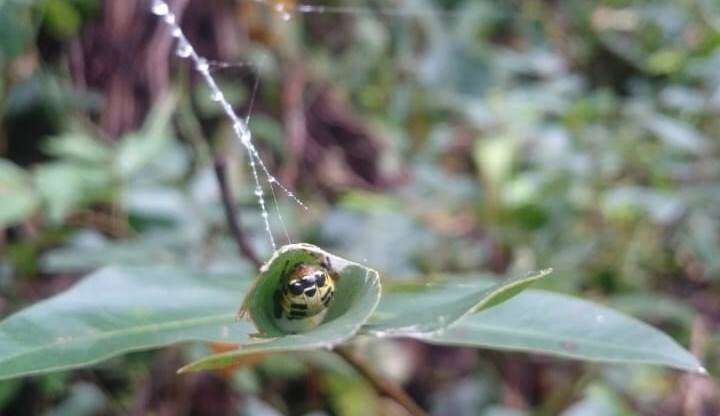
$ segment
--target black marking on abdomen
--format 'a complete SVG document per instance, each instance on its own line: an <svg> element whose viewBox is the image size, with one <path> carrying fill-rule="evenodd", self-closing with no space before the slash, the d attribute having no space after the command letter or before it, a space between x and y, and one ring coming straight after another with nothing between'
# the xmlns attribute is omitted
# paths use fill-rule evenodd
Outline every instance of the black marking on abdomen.
<svg viewBox="0 0 720 416"><path fill-rule="evenodd" d="M326 293L322 300L323 305L324 305L326 308L331 300L332 300L333 294L334 293L332 289L327 292Z"/></svg>
<svg viewBox="0 0 720 416"><path fill-rule="evenodd" d="M307 312L303 311L291 310L288 315L289 318L298 317L302 318L307 316Z"/></svg>

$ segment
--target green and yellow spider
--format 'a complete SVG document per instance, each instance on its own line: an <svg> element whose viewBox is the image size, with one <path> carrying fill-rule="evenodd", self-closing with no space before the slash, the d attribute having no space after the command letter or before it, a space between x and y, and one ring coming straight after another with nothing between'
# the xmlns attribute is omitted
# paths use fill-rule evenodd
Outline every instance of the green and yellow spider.
<svg viewBox="0 0 720 416"><path fill-rule="evenodd" d="M274 303L274 315L276 319L297 320L313 317L326 310L333 300L335 288L334 279L328 260L319 265L300 263L294 266L291 270L287 270L287 263L284 269L282 275L285 280L275 292Z"/></svg>

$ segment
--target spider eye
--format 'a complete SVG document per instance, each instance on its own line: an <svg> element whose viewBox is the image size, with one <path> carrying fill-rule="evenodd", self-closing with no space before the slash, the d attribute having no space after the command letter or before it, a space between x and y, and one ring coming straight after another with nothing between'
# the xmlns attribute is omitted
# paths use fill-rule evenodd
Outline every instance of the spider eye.
<svg viewBox="0 0 720 416"><path fill-rule="evenodd" d="M322 287L325 285L326 277L325 279L325 274L321 273L317 273L315 279L316 284L318 287Z"/></svg>
<svg viewBox="0 0 720 416"><path fill-rule="evenodd" d="M295 295L300 295L303 291L303 286L301 282L297 281L289 284L288 287L291 293Z"/></svg>

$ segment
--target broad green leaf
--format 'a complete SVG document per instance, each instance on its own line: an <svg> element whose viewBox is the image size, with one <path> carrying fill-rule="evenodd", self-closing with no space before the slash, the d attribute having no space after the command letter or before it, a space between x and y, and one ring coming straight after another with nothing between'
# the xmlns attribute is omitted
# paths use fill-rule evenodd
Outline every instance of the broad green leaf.
<svg viewBox="0 0 720 416"><path fill-rule="evenodd" d="M227 342L247 342L254 329L250 322L235 322L235 311L249 285L251 273L249 268L233 274L217 275L201 275L173 268L157 267L127 268L109 267L93 273L67 291L16 313L0 323L0 379L72 368L91 364L127 352L154 348L191 340L215 340Z"/></svg>
<svg viewBox="0 0 720 416"><path fill-rule="evenodd" d="M0 159L0 229L6 226L21 221L28 216L31 215L38 205L38 201L29 176L19 167L8 160Z"/></svg>
<svg viewBox="0 0 720 416"><path fill-rule="evenodd" d="M483 279L480 285L475 279L465 284L454 282L432 283L405 283L389 287L384 293L378 308L368 324L363 327L363 332L376 336L401 335L409 335L443 330L470 313L481 311L499 304L515 296L535 281L548 275L552 269L548 269L489 285Z"/></svg>
<svg viewBox="0 0 720 416"><path fill-rule="evenodd" d="M662 365L695 372L704 372L702 366L693 355L664 333L638 320L603 306L569 296L534 290L529 290L500 305L465 317L448 330L431 334L419 334L417 338L436 344L531 352L590 361Z"/></svg>
<svg viewBox="0 0 720 416"><path fill-rule="evenodd" d="M267 351L295 351L322 348L330 348L353 337L374 311L380 299L380 279L376 271L333 255L309 244L292 244L279 249L261 270L261 274L253 288L248 294L244 306L263 336L276 336L272 339L243 345L237 350L209 356L183 367L180 372L196 371L226 366L244 354ZM319 262L329 261L332 270L338 274L335 284L335 296L328 309L327 314L319 325L304 332L295 334L286 334L274 321L272 314L275 291L283 279L282 270L288 270L298 262Z"/></svg>

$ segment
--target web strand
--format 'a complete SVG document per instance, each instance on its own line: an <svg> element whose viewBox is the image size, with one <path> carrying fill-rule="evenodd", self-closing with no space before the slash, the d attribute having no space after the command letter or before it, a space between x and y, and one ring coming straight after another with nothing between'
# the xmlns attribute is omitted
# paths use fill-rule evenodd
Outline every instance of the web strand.
<svg viewBox="0 0 720 416"><path fill-rule="evenodd" d="M245 121L238 116L217 84L210 70L211 66L224 66L223 63L211 62L199 55L187 38L178 23L175 14L171 12L167 3L163 0L152 0L151 5L151 12L157 16L171 29L171 35L177 40L176 55L181 58L190 59L210 89L212 99L221 106L232 124L234 135L247 152L255 187L254 193L257 198L267 235L273 250L277 249L270 225L268 212L258 169L265 175L270 186L274 201L276 201L273 186L277 186L298 204L307 211L308 207L274 177L264 163L252 141L252 134L248 127L249 111ZM278 217L286 234L286 228L278 209ZM257 80L252 95L254 100L255 90L257 86Z"/></svg>
<svg viewBox="0 0 720 416"><path fill-rule="evenodd" d="M151 0L151 12L157 16L170 28L172 37L176 40L176 55L181 58L191 60L211 91L211 98L220 105L231 122L235 138L246 150L255 186L254 191L268 237L273 250L277 249L271 229L268 211L260 178L262 174L267 180L278 220L289 243L290 238L279 207L274 187L276 186L299 206L305 210L310 210L296 195L280 183L276 177L268 170L252 140L252 134L249 128L249 124L259 83L259 73L252 63L230 63L209 60L198 54L187 38L165 0ZM383 7L375 8L352 6L297 4L286 4L281 1L263 0L247 0L268 8L280 14L283 20L287 21L295 14L339 14L362 15L381 15L405 17L434 15L447 16L454 16L458 13L431 9L387 8ZM232 67L251 67L255 78L251 91L247 112L244 118L239 117L217 84L212 74L212 70Z"/></svg>
<svg viewBox="0 0 720 416"><path fill-rule="evenodd" d="M278 1L266 0L248 0L255 3L269 8L280 14L284 21L290 20L293 14L335 14L358 15L379 15L395 17L411 17L430 16L459 17L460 13L453 11L448 11L433 9L379 7L374 8L359 6L345 6L323 5L301 4L294 5L282 3L282 0Z"/></svg>

